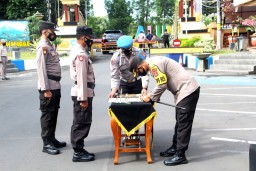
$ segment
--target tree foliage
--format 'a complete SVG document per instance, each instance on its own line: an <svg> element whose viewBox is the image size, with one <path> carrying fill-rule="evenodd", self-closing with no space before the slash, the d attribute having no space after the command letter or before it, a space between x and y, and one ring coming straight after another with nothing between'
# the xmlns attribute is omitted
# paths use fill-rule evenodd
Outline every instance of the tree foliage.
<svg viewBox="0 0 256 171"><path fill-rule="evenodd" d="M93 34L97 35L95 36L98 37L102 37L102 35L107 28L107 19L102 17L96 17L92 16L88 18L88 26L92 28L93 28Z"/></svg>
<svg viewBox="0 0 256 171"><path fill-rule="evenodd" d="M174 10L175 4L175 0L157 0L155 1L156 5L156 16L158 16L157 20L158 24L163 24L164 21L164 24L173 24L173 17L175 9Z"/></svg>
<svg viewBox="0 0 256 171"><path fill-rule="evenodd" d="M156 1L152 0L134 0L133 4L135 12L136 12L136 16L135 20L137 21L138 25L140 25L144 26L144 27L150 23L151 12L153 11L155 3L154 2Z"/></svg>
<svg viewBox="0 0 256 171"><path fill-rule="evenodd" d="M133 20L131 15L132 15L131 1L119 0L105 0L105 4L108 15L109 21L108 25L108 29L118 30L122 30L125 34L129 33L130 30L129 29L130 24Z"/></svg>
<svg viewBox="0 0 256 171"><path fill-rule="evenodd" d="M10 0L12 1L8 1L6 5L6 18L9 19L15 20L20 19L24 19L29 16L31 16L38 11L42 13L43 14L45 14L46 10L46 6L43 2L42 4L42 0L26 0L28 1L20 0Z"/></svg>
<svg viewBox="0 0 256 171"><path fill-rule="evenodd" d="M40 37L39 28L39 24L40 20L36 17L33 15L34 16L30 16L26 18L28 21L28 25L30 33L30 38L31 40L35 40L39 38Z"/></svg>

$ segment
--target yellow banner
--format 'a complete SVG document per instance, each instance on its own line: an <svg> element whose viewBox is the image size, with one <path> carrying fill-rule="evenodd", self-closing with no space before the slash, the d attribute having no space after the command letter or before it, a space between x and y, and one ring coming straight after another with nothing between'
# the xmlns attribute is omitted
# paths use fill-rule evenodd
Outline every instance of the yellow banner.
<svg viewBox="0 0 256 171"><path fill-rule="evenodd" d="M9 47L30 47L30 41L12 41L10 42L6 42L6 46Z"/></svg>

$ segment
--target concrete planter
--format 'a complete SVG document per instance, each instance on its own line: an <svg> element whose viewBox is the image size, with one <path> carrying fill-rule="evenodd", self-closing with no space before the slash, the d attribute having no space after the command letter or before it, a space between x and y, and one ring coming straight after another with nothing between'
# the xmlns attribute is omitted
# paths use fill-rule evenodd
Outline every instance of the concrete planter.
<svg viewBox="0 0 256 171"><path fill-rule="evenodd" d="M194 53L193 55L197 57L199 59L197 71L204 72L206 67L207 62L206 59L212 54L210 53Z"/></svg>

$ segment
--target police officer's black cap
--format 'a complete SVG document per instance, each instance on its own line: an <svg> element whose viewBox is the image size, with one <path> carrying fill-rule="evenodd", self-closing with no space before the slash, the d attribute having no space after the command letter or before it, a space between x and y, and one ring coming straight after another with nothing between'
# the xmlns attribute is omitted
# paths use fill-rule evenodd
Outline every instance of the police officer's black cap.
<svg viewBox="0 0 256 171"><path fill-rule="evenodd" d="M134 70L138 70L137 69L141 62L142 62L138 56L134 56L136 57L131 58L131 60L130 60L128 68L130 72L133 72Z"/></svg>
<svg viewBox="0 0 256 171"><path fill-rule="evenodd" d="M92 28L90 28L86 26L77 26L76 33L78 35L86 35L91 37L95 37L92 31Z"/></svg>
<svg viewBox="0 0 256 171"><path fill-rule="evenodd" d="M43 21L41 21L40 24L39 28L41 29L39 30L47 29L51 29L56 31L57 29L56 30L56 25L54 23Z"/></svg>

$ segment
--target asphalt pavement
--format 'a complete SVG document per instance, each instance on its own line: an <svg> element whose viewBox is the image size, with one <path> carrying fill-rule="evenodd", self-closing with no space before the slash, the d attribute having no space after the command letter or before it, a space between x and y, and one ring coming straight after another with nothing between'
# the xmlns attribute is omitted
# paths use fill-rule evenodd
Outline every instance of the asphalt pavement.
<svg viewBox="0 0 256 171"><path fill-rule="evenodd" d="M85 141L85 148L96 155L96 160L92 162L80 163L76 163L72 162L72 156L73 152L70 142L70 130L72 122L72 102L70 96L70 89L73 83L69 75L69 67L65 65L62 66L62 95L57 127L56 136L59 140L63 140L67 142L67 147L61 149L61 154L54 156L42 152L42 141L40 137L40 119L39 102L37 88L37 74L35 69L17 73L7 74L12 79L5 81L0 79L0 171L73 171L78 170L115 171L139 171L143 170L152 171L160 170L189 171L245 171L249 170L249 145L256 142L255 134L256 130L255 122L256 116L256 79L255 75L233 75L217 74L205 72L198 72L194 70L187 70L199 81L201 88L201 92L195 116L190 144L186 154L189 163L183 165L166 167L162 162L166 159L159 156L159 152L169 147L171 143L175 121L174 108L159 104L156 105L157 116L154 125L154 132L153 147L151 150L151 155L153 160L153 164L147 164L146 155L143 153L119 153L119 165L113 165L114 153L114 145L112 133L110 127L110 118L108 114L109 103L107 101L107 96L110 91L110 85L109 62L112 55L97 55L93 60L93 65L95 72L96 80L95 97L93 103L93 121L89 136ZM173 97L171 93L166 91L161 98L161 101L173 104ZM151 78L149 89L150 91L154 87L155 81Z"/></svg>

